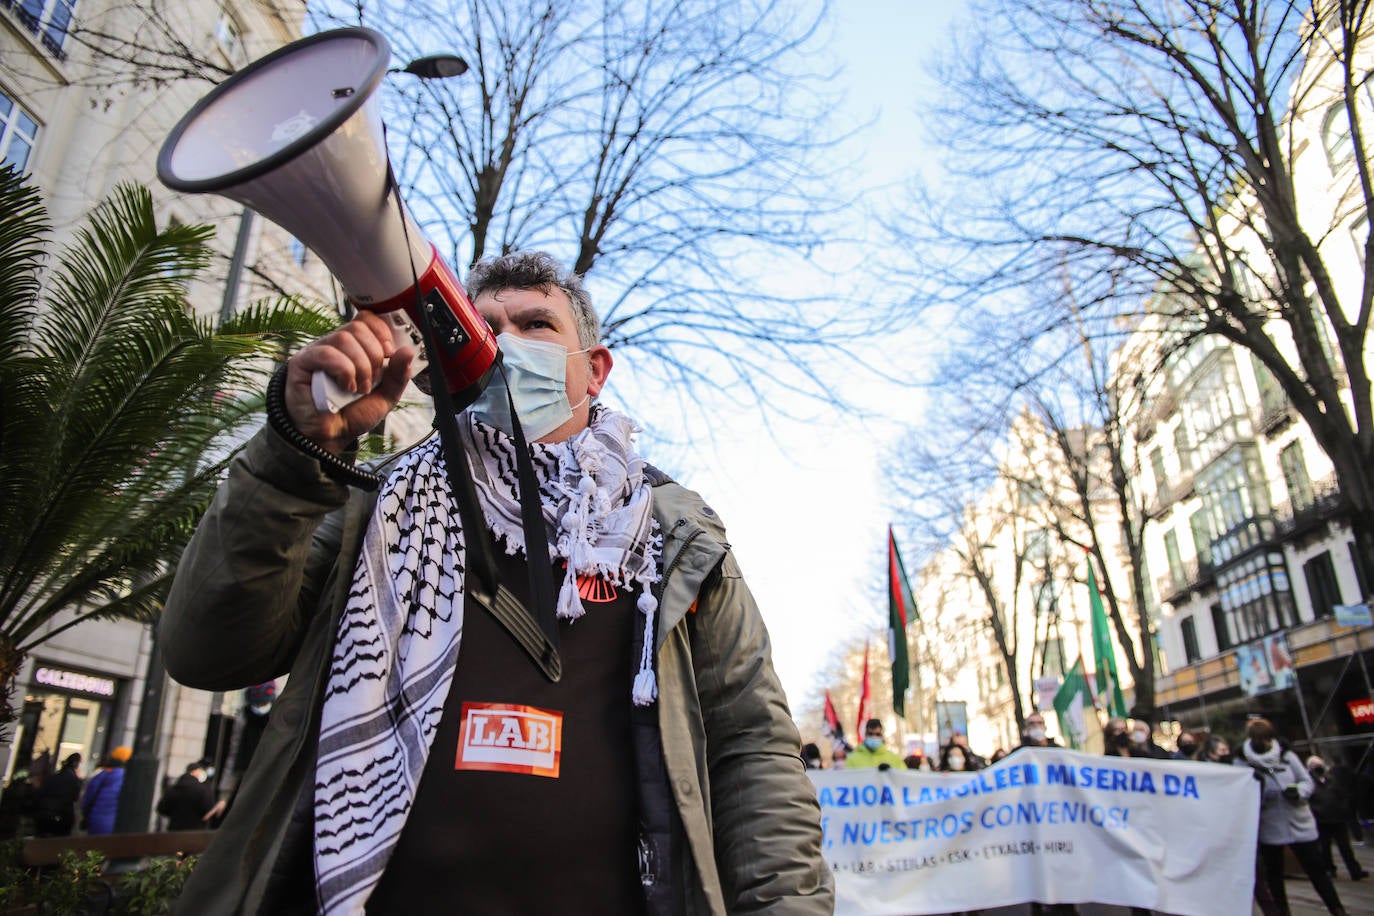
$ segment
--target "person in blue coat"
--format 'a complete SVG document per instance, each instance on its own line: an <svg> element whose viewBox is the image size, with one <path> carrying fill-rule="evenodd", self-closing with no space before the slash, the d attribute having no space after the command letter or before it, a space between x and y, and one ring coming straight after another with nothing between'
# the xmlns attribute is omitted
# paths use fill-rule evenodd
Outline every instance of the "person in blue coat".
<svg viewBox="0 0 1374 916"><path fill-rule="evenodd" d="M100 769L88 781L80 803L82 816L81 825L88 835L101 835L113 833L120 794L124 777L124 766L131 755L131 748L117 746L102 763Z"/></svg>

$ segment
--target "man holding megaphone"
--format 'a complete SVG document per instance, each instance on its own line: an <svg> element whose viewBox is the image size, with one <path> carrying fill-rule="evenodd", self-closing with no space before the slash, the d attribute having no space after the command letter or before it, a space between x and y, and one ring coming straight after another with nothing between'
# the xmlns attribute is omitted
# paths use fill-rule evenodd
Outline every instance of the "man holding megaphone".
<svg viewBox="0 0 1374 916"><path fill-rule="evenodd" d="M768 634L712 509L637 455L630 418L596 403L613 365L583 283L545 254L520 253L478 263L466 283L473 305L494 331L503 356L491 383L457 419L457 436L481 513L473 523L443 444L433 437L376 469L383 481L375 493L346 483L353 442L395 406L409 377L414 348L397 342L385 320L367 312L292 356L273 388L275 420L246 445L184 555L161 622L161 643L171 676L198 689L226 690L290 674L224 826L191 875L177 913L409 912L626 914L831 913L834 882L820 854L819 806L798 754L800 741L770 660ZM526 543L518 464L522 430L532 462L553 587L556 627L548 646L512 605L539 603L527 575L539 552ZM319 410L311 385L317 371L357 399L336 414ZM480 545L488 545L505 604L479 579Z"/></svg>

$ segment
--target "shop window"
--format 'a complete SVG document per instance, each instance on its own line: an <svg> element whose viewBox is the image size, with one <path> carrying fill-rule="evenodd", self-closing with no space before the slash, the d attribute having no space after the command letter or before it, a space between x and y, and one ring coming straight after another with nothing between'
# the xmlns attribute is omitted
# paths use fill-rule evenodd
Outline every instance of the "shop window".
<svg viewBox="0 0 1374 916"><path fill-rule="evenodd" d="M33 689L26 691L16 746L14 768L52 772L72 753L81 754L83 761L80 771L83 775L93 771L105 751L112 703L91 698Z"/></svg>
<svg viewBox="0 0 1374 916"><path fill-rule="evenodd" d="M1303 570L1307 584L1313 613L1316 618L1330 617L1334 612L1334 606L1341 603L1341 596L1329 550L1323 552L1304 563Z"/></svg>
<svg viewBox="0 0 1374 916"><path fill-rule="evenodd" d="M30 156L36 140L37 122L20 104L4 92L0 90L0 167L13 166L17 172L26 172Z"/></svg>

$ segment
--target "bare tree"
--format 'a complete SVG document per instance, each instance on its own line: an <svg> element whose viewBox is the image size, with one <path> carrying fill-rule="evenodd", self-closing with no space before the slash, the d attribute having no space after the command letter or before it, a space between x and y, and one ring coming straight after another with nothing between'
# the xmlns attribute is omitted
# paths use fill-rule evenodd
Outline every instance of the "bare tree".
<svg viewBox="0 0 1374 916"><path fill-rule="evenodd" d="M934 575L950 575L967 589L967 600L978 602L980 625L986 629L1007 677L1018 732L1024 727L1026 688L1031 684L1020 681L1023 671L1030 673L1021 639L1032 564L1031 527L1002 496L1008 480L1000 471L997 450L988 447L988 428L957 428L957 421L948 424L943 434L917 434L893 452L891 475L906 529L912 533L917 555L927 560L943 555L945 562Z"/></svg>
<svg viewBox="0 0 1374 916"><path fill-rule="evenodd" d="M582 7L542 0L508 3L491 0L378 0L337 7L332 21L368 24L390 35L401 58L433 50L434 34L472 66L468 75L450 80L394 85L386 96L390 145L407 201L458 264L517 249L544 247L586 276L600 307L608 346L646 354L635 367L654 387L701 394L703 378L741 404L755 405L780 391L803 392L833 404L839 396L828 366L858 364L848 347L880 324L886 308L852 308L832 283L818 288L810 254L839 236L836 218L847 201L825 122L836 101L829 91L830 66L817 56L825 0L670 0L660 3L605 2Z"/></svg>
<svg viewBox="0 0 1374 916"><path fill-rule="evenodd" d="M823 53L828 0L674 0L573 5L545 0L367 0L309 5L285 0L261 0L253 5L259 20L306 30L364 24L387 35L399 63L426 53L457 52L472 68L455 79L420 81L399 74L380 89L393 167L408 204L454 265L517 249L544 248L587 276L611 347L643 354L633 365L643 398L667 389L684 403L800 411L784 393L801 393L826 406L844 402L833 366L863 371L863 353L852 345L896 321L894 308L831 276L815 256L843 238L840 218L851 201L828 118L838 103L833 64ZM204 50L207 24L160 0L113 4L73 26L73 39L108 62L82 78L109 94L166 86L217 82L242 64Z"/></svg>
<svg viewBox="0 0 1374 916"><path fill-rule="evenodd" d="M1334 465L1369 582L1374 580L1374 429L1367 350L1374 286L1369 255L1374 238L1363 231L1356 283L1340 287L1336 263L1349 254L1348 230L1360 231L1374 214L1368 138L1368 4L1362 0L1324 0L1316 4L1251 0L979 0L971 18L982 26L946 63L949 105L940 116L960 197L931 203L932 220L916 229L931 242L922 268L934 283L948 283L948 298L997 316L1010 352L1033 352L1045 335L1089 315L1095 333L1120 334L1121 323L1150 310L1177 332L1167 345L1179 349L1201 335L1218 335L1251 352L1275 378ZM1337 189L1335 204L1311 198L1315 182L1299 180L1301 148L1327 145ZM1066 277L1074 300L1051 310L1031 290L1061 287ZM1310 141L1325 109L1337 129Z"/></svg>

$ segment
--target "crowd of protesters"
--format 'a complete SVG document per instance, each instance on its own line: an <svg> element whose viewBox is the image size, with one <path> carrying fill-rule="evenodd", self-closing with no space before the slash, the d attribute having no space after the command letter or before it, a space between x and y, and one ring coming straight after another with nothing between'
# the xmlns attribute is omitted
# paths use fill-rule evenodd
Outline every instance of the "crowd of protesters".
<svg viewBox="0 0 1374 916"><path fill-rule="evenodd" d="M1287 916L1290 912L1284 880L1285 855L1292 854L1331 915L1344 916L1347 912L1333 880L1338 874L1336 855L1352 881L1368 878L1352 847L1365 842L1365 827L1374 811L1374 761L1360 771L1314 754L1302 759L1267 719L1250 718L1242 738L1234 745L1223 736L1203 730L1179 732L1172 751L1163 746L1149 721L1111 718L1102 729L1103 753L1108 756L1242 766L1250 769L1262 788L1253 901L1263 916ZM956 728L930 760L918 746L901 759L883 744L882 721L873 718L865 724L865 744L855 749L843 742L834 744L829 769L896 766L954 774L979 770L1022 748L1061 746L1048 734L1042 714L1033 712L1025 718L1019 745L1009 751L1000 747L987 759L971 749L966 734ZM1035 916L1070 916L1079 910L1072 904L1031 904ZM808 768L827 768L818 746L810 743L803 752ZM1149 916L1150 910L1132 908L1132 916Z"/></svg>

